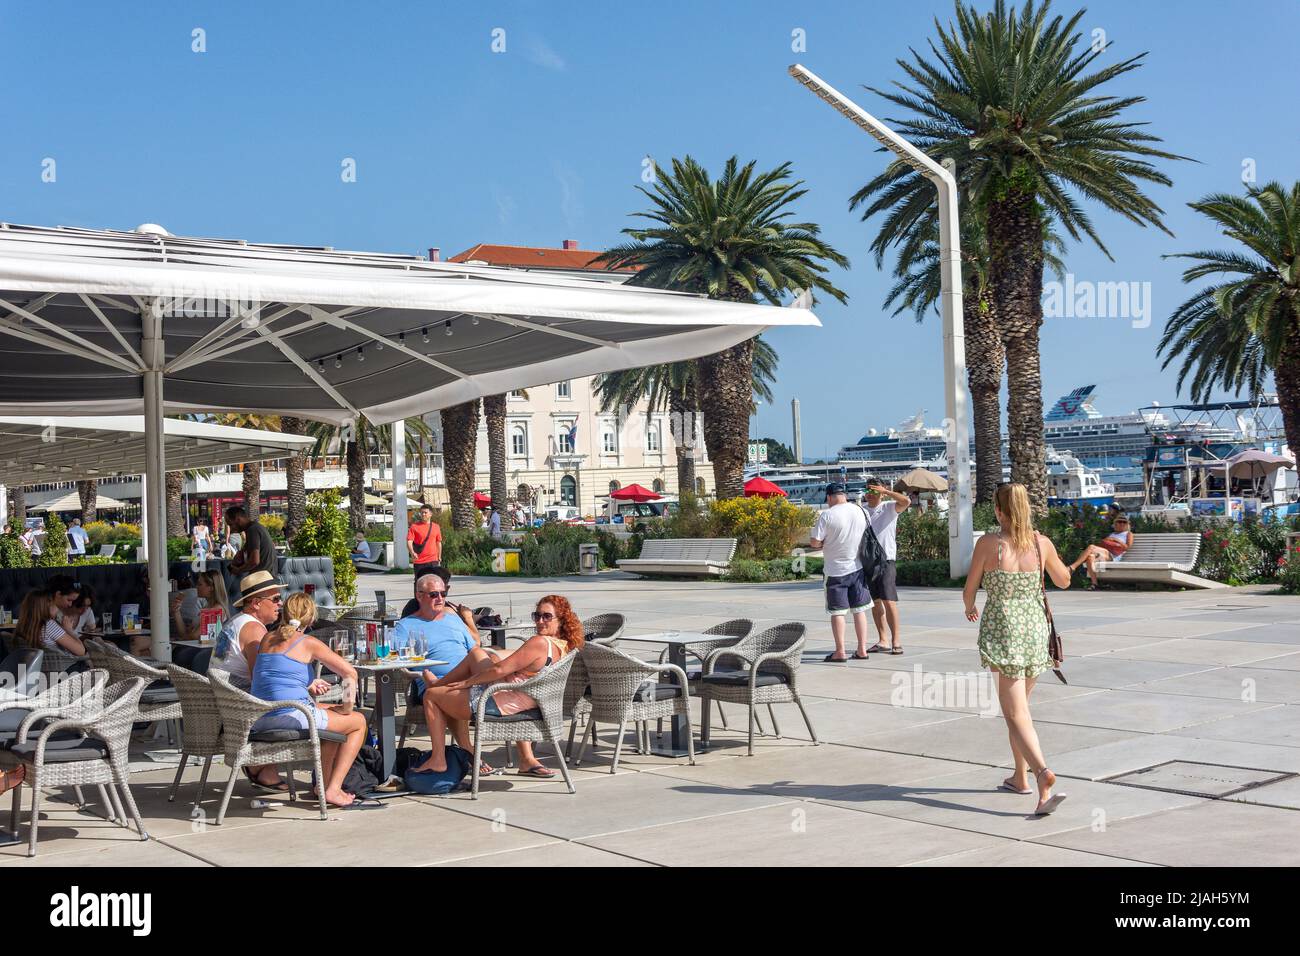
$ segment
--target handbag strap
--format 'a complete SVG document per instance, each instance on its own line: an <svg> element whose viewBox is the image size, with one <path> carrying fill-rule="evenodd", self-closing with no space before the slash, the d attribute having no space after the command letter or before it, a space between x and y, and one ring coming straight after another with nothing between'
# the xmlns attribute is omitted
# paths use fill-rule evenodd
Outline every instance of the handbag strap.
<svg viewBox="0 0 1300 956"><path fill-rule="evenodd" d="M1054 625L1053 617L1047 597L1045 585L1045 569L1038 538L1038 534L1035 530L1034 535L1034 543L1040 575L1040 590L1042 595L1045 614L1049 623Z"/></svg>

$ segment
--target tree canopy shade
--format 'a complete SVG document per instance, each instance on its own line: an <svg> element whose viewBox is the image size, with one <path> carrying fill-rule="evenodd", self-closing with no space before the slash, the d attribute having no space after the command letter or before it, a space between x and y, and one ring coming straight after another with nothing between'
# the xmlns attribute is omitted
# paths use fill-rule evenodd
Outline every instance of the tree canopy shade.
<svg viewBox="0 0 1300 956"><path fill-rule="evenodd" d="M1294 453L1300 446L1300 181L1287 188L1275 181L1259 188L1250 188L1246 196L1215 194L1188 205L1221 227L1223 235L1243 248L1225 250L1204 250L1170 256L1194 261L1182 274L1185 284L1212 277L1218 281L1201 289L1179 306L1167 322L1158 348L1165 356L1163 368L1179 360L1178 388L1188 384L1192 397L1199 402L1209 401L1215 387L1257 395L1264 389L1269 372L1273 374L1288 443Z"/></svg>

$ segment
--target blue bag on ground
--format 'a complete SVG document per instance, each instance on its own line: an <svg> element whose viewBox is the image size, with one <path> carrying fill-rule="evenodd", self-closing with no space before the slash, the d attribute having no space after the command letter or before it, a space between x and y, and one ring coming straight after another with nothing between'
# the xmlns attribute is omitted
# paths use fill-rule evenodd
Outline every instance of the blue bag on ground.
<svg viewBox="0 0 1300 956"><path fill-rule="evenodd" d="M435 771L418 772L408 769L404 776L405 785L410 791L428 795L445 795L451 793L469 773L472 765L472 754L457 745L452 744L446 747L447 770L441 772ZM417 766L427 760L431 752L422 752L417 760L410 761L412 766Z"/></svg>

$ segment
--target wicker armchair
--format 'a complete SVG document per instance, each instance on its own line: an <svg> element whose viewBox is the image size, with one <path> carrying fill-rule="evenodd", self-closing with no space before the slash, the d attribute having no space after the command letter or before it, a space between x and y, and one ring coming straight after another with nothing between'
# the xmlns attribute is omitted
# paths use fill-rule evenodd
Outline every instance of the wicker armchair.
<svg viewBox="0 0 1300 956"><path fill-rule="evenodd" d="M480 697L473 717L475 726L474 757L471 786L472 798L477 800L483 744L508 743L514 741L550 742L555 746L561 772L570 793L576 793L565 758L559 751L558 742L563 730L564 706L570 673L580 654L570 653L559 661L544 668L535 676L518 683L499 682L488 686ZM500 717L487 716L485 710L492 693L503 690L521 691L536 699L539 707L517 714Z"/></svg>
<svg viewBox="0 0 1300 956"><path fill-rule="evenodd" d="M72 654L58 647L46 647L41 663L41 669L44 674L60 674L69 672L75 668L83 671L87 665L92 666L88 658Z"/></svg>
<svg viewBox="0 0 1300 956"><path fill-rule="evenodd" d="M85 643L91 666L108 670L110 684L120 681L141 678L147 682L140 701L140 720L166 723L169 745L178 739L178 731L182 710L179 698L165 671L151 666L110 644L88 638Z"/></svg>
<svg viewBox="0 0 1300 956"><path fill-rule="evenodd" d="M378 607L377 603L367 603L356 605L336 617L336 622L362 621L373 618L377 615Z"/></svg>
<svg viewBox="0 0 1300 956"><path fill-rule="evenodd" d="M698 695L702 700L702 746L708 747L710 707L712 701L746 704L749 710L748 754L752 756L756 706L768 705L776 736L781 735L772 704L793 702L798 706L816 746L819 742L797 690L797 678L806 627L801 623L787 623L775 626L744 639L732 647L716 649L706 661L698 686ZM741 667L725 668L717 666L724 660L738 661Z"/></svg>
<svg viewBox="0 0 1300 956"><path fill-rule="evenodd" d="M595 644L611 648L616 646L625 626L625 616L617 613L607 613L593 616L582 621L585 643L590 644Z"/></svg>
<svg viewBox="0 0 1300 956"><path fill-rule="evenodd" d="M142 840L149 839L129 786L129 746L132 724L138 717L138 705L146 680L137 678L114 683L103 692L102 708L89 708L79 716L63 717L44 723L34 741L29 741L29 727L26 722L6 753L28 767L24 783L32 788L32 805L30 815L28 857L36 855L42 790L51 787L107 786L119 821L125 824L124 814L117 804L118 792L122 794ZM14 788L11 828L16 834L21 806L21 786Z"/></svg>
<svg viewBox="0 0 1300 956"><path fill-rule="evenodd" d="M685 654L697 658L702 664L712 652L721 648L733 646L752 632L754 625L753 620L741 618L729 620L705 629L702 633L720 635L718 640L693 644L684 648ZM693 690L702 672L689 672L688 677ZM717 709L723 727L727 728L727 720L719 702ZM659 658L659 662L664 663L670 650L666 645ZM657 725L657 734L662 737L662 720ZM761 719L757 719L760 734L764 733Z"/></svg>
<svg viewBox="0 0 1300 956"><path fill-rule="evenodd" d="M649 751L648 733L645 728L649 720L681 715L686 718L689 762L695 764L693 743L690 728L689 688L685 672L675 665L666 663L652 664L613 649L594 644L583 648L582 657L590 677L590 720L575 762L579 764L586 749L588 737L595 743L597 721L619 724L611 772L616 773L627 723L631 720L638 728L639 749ZM674 683L651 682L652 678L667 671L676 679Z"/></svg>
<svg viewBox="0 0 1300 956"><path fill-rule="evenodd" d="M167 664L166 671L177 693L182 713L183 730L181 759L168 798L169 802L174 801L185 769L191 756L204 757L204 763L193 806L196 810L200 805L203 789L206 784L213 758L224 754L221 716L209 678L174 664Z"/></svg>
<svg viewBox="0 0 1300 956"><path fill-rule="evenodd" d="M225 761L231 770L215 823L222 825L234 787L244 766L272 764L309 764L314 771L318 785L321 820L327 819L324 780L320 757L321 739L337 742L345 741L345 735L317 728L313 711L298 701L263 701L233 686L225 674L214 673L211 678L211 686L221 717ZM292 707L307 715L308 728L302 731L288 730L253 731L253 725L262 715L283 707ZM294 777L289 772L290 800L296 801Z"/></svg>

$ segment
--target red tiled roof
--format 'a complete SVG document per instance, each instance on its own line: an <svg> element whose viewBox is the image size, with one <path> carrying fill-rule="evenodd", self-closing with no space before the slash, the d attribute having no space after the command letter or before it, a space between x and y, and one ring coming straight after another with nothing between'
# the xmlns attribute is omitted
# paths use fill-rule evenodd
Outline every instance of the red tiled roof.
<svg viewBox="0 0 1300 956"><path fill-rule="evenodd" d="M448 262L461 263L473 261L508 267L603 271L623 273L631 273L638 270L631 268L611 269L603 263L593 263L599 252L589 250L529 247L480 243L469 249L449 258Z"/></svg>

